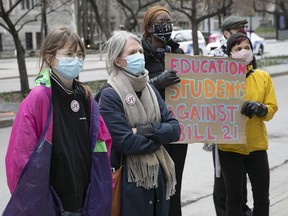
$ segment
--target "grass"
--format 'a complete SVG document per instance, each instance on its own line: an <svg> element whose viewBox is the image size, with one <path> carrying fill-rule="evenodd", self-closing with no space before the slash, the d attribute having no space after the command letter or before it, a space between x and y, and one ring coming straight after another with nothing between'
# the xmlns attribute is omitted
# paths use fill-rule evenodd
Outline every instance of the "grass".
<svg viewBox="0 0 288 216"><path fill-rule="evenodd" d="M17 92L10 92L0 93L0 102L13 102L17 103L22 101L27 95L27 93L23 93L19 91L15 91ZM85 83L91 88L91 89L94 95L102 86L103 86L108 82L105 80L101 80L99 81L93 81Z"/></svg>
<svg viewBox="0 0 288 216"><path fill-rule="evenodd" d="M258 34L265 33L276 33L276 31L275 27L270 27L264 26L266 27L258 27L256 30L255 28L255 32Z"/></svg>
<svg viewBox="0 0 288 216"><path fill-rule="evenodd" d="M0 102L19 102L21 101L26 97L27 93L23 93L18 91L19 92L10 92L0 93Z"/></svg>
<svg viewBox="0 0 288 216"><path fill-rule="evenodd" d="M262 58L257 60L257 67L259 68L269 66L281 64L288 64L288 56L284 56L283 54L283 56L267 57Z"/></svg>

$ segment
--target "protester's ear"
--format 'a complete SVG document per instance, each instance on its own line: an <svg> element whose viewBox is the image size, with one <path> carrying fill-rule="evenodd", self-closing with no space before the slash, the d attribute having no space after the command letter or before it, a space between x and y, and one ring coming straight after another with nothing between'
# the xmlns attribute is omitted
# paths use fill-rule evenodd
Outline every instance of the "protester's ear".
<svg viewBox="0 0 288 216"><path fill-rule="evenodd" d="M127 64L125 59L118 57L114 60L114 63L117 67L122 68L124 68L126 65Z"/></svg>
<svg viewBox="0 0 288 216"><path fill-rule="evenodd" d="M51 54L47 54L44 56L44 60L49 66L53 64L53 59L54 59L52 55Z"/></svg>

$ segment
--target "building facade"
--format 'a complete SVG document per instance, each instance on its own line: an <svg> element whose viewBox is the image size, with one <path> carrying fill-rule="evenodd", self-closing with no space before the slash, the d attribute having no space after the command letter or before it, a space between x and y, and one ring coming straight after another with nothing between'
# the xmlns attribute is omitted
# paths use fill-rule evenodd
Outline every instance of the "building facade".
<svg viewBox="0 0 288 216"><path fill-rule="evenodd" d="M27 55L31 54L40 48L42 42L42 38L45 34L44 30L43 13L44 9L42 3L46 1L46 28L48 32L52 28L56 25L63 24L68 26L75 30L76 30L75 13L74 5L73 1L59 1L39 0L24 0L14 8L11 12L9 16L15 27L18 32L19 36L21 40L22 44L26 50ZM12 57L16 53L15 49L15 45L11 33L1 26L0 27L0 57ZM5 11L10 10L16 2L15 0L3 0ZM3 25L7 26L3 19L0 19L0 21ZM50 4L53 2L53 5Z"/></svg>

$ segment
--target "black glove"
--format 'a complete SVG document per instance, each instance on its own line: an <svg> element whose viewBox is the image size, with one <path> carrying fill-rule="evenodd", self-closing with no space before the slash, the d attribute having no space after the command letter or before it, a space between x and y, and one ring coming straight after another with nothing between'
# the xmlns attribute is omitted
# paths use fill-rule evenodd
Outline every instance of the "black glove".
<svg viewBox="0 0 288 216"><path fill-rule="evenodd" d="M157 90L162 89L168 87L172 85L180 82L180 78L176 75L176 71L166 70L164 72L157 76L151 79L150 80L149 82L155 86Z"/></svg>
<svg viewBox="0 0 288 216"><path fill-rule="evenodd" d="M263 117L267 114L268 110L267 106L259 102L251 101L246 101L243 105L241 111L242 114L249 117L250 118L252 118L255 113L258 117Z"/></svg>
<svg viewBox="0 0 288 216"><path fill-rule="evenodd" d="M137 126L137 134L139 134L146 137L150 137L153 136L154 132L154 129L152 124L146 124L148 125L143 125Z"/></svg>

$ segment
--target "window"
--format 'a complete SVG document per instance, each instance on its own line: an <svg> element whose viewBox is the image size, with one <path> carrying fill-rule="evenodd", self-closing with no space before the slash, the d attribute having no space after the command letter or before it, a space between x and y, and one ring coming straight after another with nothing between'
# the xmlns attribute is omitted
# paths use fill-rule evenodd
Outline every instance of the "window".
<svg viewBox="0 0 288 216"><path fill-rule="evenodd" d="M0 33L0 51L3 51L2 40L2 33Z"/></svg>
<svg viewBox="0 0 288 216"><path fill-rule="evenodd" d="M24 10L27 10L32 8L36 5L34 5L34 0L22 0L21 8Z"/></svg>
<svg viewBox="0 0 288 216"><path fill-rule="evenodd" d="M41 47L42 40L41 42L42 35L41 32L36 32L36 49L40 49Z"/></svg>
<svg viewBox="0 0 288 216"><path fill-rule="evenodd" d="M30 9L30 1L28 0L26 0L26 8L29 9Z"/></svg>
<svg viewBox="0 0 288 216"><path fill-rule="evenodd" d="M33 37L31 32L27 32L25 33L26 45L26 50L32 50L33 48Z"/></svg>

